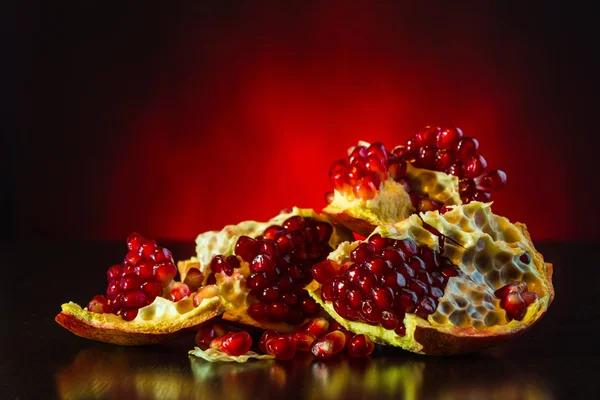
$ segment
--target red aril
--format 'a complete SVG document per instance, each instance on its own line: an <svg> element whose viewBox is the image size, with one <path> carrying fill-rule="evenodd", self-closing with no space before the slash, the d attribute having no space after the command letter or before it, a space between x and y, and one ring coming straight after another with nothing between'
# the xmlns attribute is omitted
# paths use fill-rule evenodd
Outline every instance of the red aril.
<svg viewBox="0 0 600 400"><path fill-rule="evenodd" d="M350 357L357 358L361 358L369 356L373 351L375 347L374 343L369 338L362 334L353 336L348 343L348 353Z"/></svg>

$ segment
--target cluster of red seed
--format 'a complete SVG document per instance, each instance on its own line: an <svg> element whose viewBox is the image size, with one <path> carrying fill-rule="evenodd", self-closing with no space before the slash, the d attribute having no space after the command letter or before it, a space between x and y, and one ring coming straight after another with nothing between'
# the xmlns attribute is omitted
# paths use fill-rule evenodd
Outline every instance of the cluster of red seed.
<svg viewBox="0 0 600 400"><path fill-rule="evenodd" d="M108 285L105 297L101 295L95 296L87 306L89 311L100 313L113 313L121 316L126 321L133 320L137 315L140 308L152 303L156 297L161 295L164 287L168 286L177 273L170 250L156 245L155 241L133 232L127 239L128 252L121 264L113 265L107 272Z"/></svg>
<svg viewBox="0 0 600 400"><path fill-rule="evenodd" d="M509 321L513 319L520 321L523 319L527 311L527 307L538 299L540 297L534 292L529 291L526 283L522 281L515 281L495 291L495 296L500 299L500 305L506 312L507 318ZM523 257L522 255L520 260L528 264L529 255L525 252Z"/></svg>
<svg viewBox="0 0 600 400"><path fill-rule="evenodd" d="M254 239L246 236L240 236L235 247L235 254L250 264L251 275L246 280L247 287L257 302L248 308L248 314L257 321L283 321L295 326L322 309L308 294L304 287L312 280L311 269L314 264L325 259L332 250L328 243L334 228L328 223L299 216L291 216L280 225L272 225L265 230L262 235ZM234 269L240 266L237 256L215 256L211 263L211 270L231 275Z"/></svg>
<svg viewBox="0 0 600 400"><path fill-rule="evenodd" d="M258 347L261 352L272 355L279 360L289 360L295 357L297 351L310 352L318 359L328 359L346 349L351 357L368 357L374 349L374 343L368 338L363 335L355 335L345 329L337 321L330 322L323 318L314 318L302 325L297 327L289 333L283 334L273 330L266 330L259 339ZM209 348L218 349L232 356L237 356L247 353L252 346L252 339L246 331L227 331L226 327L219 323L199 329L195 340L197 345L204 350Z"/></svg>
<svg viewBox="0 0 600 400"><path fill-rule="evenodd" d="M379 325L400 335L405 335L405 328L402 322L406 313L414 313L425 319L434 312L438 304L438 299L442 297L449 277L457 276L459 272L449 259L426 246L418 247L411 239L395 240L377 234L370 237L368 241L360 243L350 254L351 261L341 266L329 260L316 264L313 268L313 275L316 281L322 284L321 295L323 301L330 301L338 314L345 319L352 321L359 321L374 325Z"/></svg>
<svg viewBox="0 0 600 400"><path fill-rule="evenodd" d="M478 152L478 141L474 138L464 136L459 128L444 128L428 126L421 130L404 145L395 147L392 152L388 152L380 142L372 143L369 147L357 146L351 151L347 159L336 160L330 168L329 175L331 183L336 190L342 193L352 192L356 198L368 200L375 198L381 183L390 178L404 185L406 191L410 193L412 202L417 211L439 210L443 205L435 200L428 199L426 194L413 192L406 177L407 162L416 167L443 172L457 176L459 180L460 199L465 203L472 201L490 201L491 191L502 189L506 182L506 174L500 170L491 170L486 172L487 162ZM327 193L326 199L329 204L332 199L332 193Z"/></svg>

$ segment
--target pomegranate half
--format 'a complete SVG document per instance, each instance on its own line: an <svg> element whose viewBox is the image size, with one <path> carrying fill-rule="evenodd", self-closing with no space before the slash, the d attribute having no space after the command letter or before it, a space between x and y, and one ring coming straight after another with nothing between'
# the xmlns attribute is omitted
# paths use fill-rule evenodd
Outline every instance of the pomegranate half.
<svg viewBox="0 0 600 400"><path fill-rule="evenodd" d="M307 319L322 312L321 308L303 288L312 281L311 269L314 264L324 260L341 242L351 240L353 235L346 228L332 225L327 217L317 214L311 209L296 208L285 210L267 222L245 221L238 224L225 226L221 231L211 231L200 234L196 240L197 257L177 263L183 281L192 268L199 268L205 278L205 285L213 282L217 285L224 310L222 319L265 329L287 332Z"/></svg>
<svg viewBox="0 0 600 400"><path fill-rule="evenodd" d="M461 129L426 126L404 144L391 149L378 142L372 143L361 141L355 146L348 149L347 157L334 162L328 172L333 191L326 194L327 207L322 210L325 214L363 236L367 236L379 225L393 224L406 218L413 213L438 210L445 206L458 205L472 201L490 201L492 191L502 189L506 182L506 174L499 170L487 170L487 161L478 153L478 140L463 135Z"/></svg>
<svg viewBox="0 0 600 400"><path fill-rule="evenodd" d="M377 343L394 345L416 353L439 355L470 353L492 346L521 334L543 316L553 299L552 268L535 249L525 225L518 223L513 224L506 218L492 214L490 203L473 201L468 204L447 208L443 214L438 211L415 214L404 220L391 225L378 227L366 240L342 243L325 261L313 267L315 280L306 288L311 294L335 320L347 329L357 334L364 334Z"/></svg>

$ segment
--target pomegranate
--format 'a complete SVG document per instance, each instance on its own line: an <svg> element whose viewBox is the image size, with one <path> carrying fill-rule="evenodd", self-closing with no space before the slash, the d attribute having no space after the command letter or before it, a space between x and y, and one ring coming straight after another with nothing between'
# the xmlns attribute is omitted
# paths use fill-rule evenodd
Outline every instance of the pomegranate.
<svg viewBox="0 0 600 400"><path fill-rule="evenodd" d="M486 160L479 152L479 143L475 138L464 136L460 128L444 128L427 125L406 142L391 149L378 142L370 144L362 141L356 146L349 149L347 157L336 161L330 166L329 177L334 191L326 195L327 207L322 211L337 221L364 236L369 235L376 226L395 223L406 218L412 213L439 210L444 206L466 204L472 201L486 202L490 200L492 191L502 190L506 182L506 174L500 170L488 170Z"/></svg>
<svg viewBox="0 0 600 400"><path fill-rule="evenodd" d="M519 223L513 224L505 218L491 213L490 203L472 202L450 208L445 213L431 211L410 217L391 226L379 226L366 240L342 243L326 260L313 266L314 280L307 288L311 294L337 322L352 332L363 334L374 342L396 345L417 353L434 354L468 353L493 345L521 333L542 317L553 299L552 268L535 250L525 226ZM328 347L324 343L318 352L328 356ZM425 135L418 140L427 142L431 140ZM469 151L476 149L476 144L470 144Z"/></svg>
<svg viewBox="0 0 600 400"><path fill-rule="evenodd" d="M200 272L210 280L213 276L225 304L224 319L262 328L285 332L322 312L320 305L303 288L312 281L312 267L325 259L338 243L352 238L351 233L343 228L333 227L328 220L310 210L295 208L291 211L281 213L266 223L246 221L238 225L229 225L219 232L210 231L199 235L196 241L198 257L178 264L180 275L186 280L194 265L201 265Z"/></svg>
<svg viewBox="0 0 600 400"><path fill-rule="evenodd" d="M213 285L205 286L193 294L188 284L174 281L177 271L169 250L156 244L153 239L146 238L137 233L132 233L127 239L127 252L122 263L114 265L107 270L107 294L94 296L85 309L74 303L63 304L61 313L56 316L56 321L64 327L80 336L105 342L126 345L136 345L158 343L180 334L222 313L223 309L217 288ZM187 281L193 288L199 287L200 278L199 269L194 270Z"/></svg>

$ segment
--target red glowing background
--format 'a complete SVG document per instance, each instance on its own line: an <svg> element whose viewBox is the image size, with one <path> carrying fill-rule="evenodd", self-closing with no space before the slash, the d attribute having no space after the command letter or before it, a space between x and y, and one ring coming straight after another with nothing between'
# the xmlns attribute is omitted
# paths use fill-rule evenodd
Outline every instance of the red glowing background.
<svg viewBox="0 0 600 400"><path fill-rule="evenodd" d="M562 137L569 120L560 105L567 86L556 77L566 72L556 52L569 46L559 41L553 49L544 43L557 37L552 27L559 10L546 10L533 22L524 11L490 7L427 9L369 5L345 7L332 3L319 6L282 6L259 10L249 6L162 10L149 8L142 18L133 8L115 13L86 4L64 16L60 11L39 9L32 11L31 19L39 29L33 33L28 108L29 116L17 163L17 194L18 236L123 239L131 230L162 239L193 240L198 233L248 219L266 220L286 206L323 208L323 194L330 189L327 173L331 163L359 140L381 141L391 148L403 142L424 125L459 126L467 136L475 136L490 167L502 169L509 175L506 189L494 195L493 211L527 224L535 240L599 237L595 231L577 226L577 218L586 215L576 205L585 194L575 173L573 142L564 143Z"/></svg>

